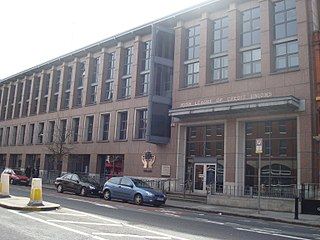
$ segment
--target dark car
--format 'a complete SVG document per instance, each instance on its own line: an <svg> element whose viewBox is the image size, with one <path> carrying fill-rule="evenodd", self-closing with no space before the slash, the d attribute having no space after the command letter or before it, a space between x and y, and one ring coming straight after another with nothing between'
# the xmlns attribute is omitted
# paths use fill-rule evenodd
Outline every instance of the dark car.
<svg viewBox="0 0 320 240"><path fill-rule="evenodd" d="M132 178L126 177L112 177L104 184L103 191L103 196L105 200L117 199L130 202L134 202L136 204L140 205L144 203L151 204L155 206L159 206L166 203L166 196L162 193L156 191L152 188L145 182L139 179Z"/></svg>
<svg viewBox="0 0 320 240"><path fill-rule="evenodd" d="M102 189L99 183L93 178L86 175L76 174L73 173L69 173L57 178L56 179L55 184L58 193L63 193L64 191L71 192L75 193L75 194L84 196L88 195L92 195L101 196L102 194Z"/></svg>
<svg viewBox="0 0 320 240"><path fill-rule="evenodd" d="M20 170L15 170L10 168L6 168L2 173L5 173L10 175L10 184L14 184L29 185L30 181L30 179Z"/></svg>

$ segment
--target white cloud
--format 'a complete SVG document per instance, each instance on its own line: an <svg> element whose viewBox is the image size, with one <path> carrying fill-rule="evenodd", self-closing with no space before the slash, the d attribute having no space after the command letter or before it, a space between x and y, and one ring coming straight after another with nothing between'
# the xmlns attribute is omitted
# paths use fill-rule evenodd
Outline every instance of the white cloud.
<svg viewBox="0 0 320 240"><path fill-rule="evenodd" d="M1 34L0 47L1 58L0 59L0 79L5 78L34 66L70 52L114 35L136 27L197 4L204 0L139 0L135 1L131 0L52 0L9 0L11 1L0 1L0 30Z"/></svg>

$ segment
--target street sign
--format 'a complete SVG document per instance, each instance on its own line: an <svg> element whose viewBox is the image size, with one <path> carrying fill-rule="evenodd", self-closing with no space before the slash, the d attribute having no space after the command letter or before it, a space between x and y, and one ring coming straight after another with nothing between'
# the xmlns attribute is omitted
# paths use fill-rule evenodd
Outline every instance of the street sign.
<svg viewBox="0 0 320 240"><path fill-rule="evenodd" d="M259 154L263 153L263 139L261 138L257 138L256 141L256 153Z"/></svg>

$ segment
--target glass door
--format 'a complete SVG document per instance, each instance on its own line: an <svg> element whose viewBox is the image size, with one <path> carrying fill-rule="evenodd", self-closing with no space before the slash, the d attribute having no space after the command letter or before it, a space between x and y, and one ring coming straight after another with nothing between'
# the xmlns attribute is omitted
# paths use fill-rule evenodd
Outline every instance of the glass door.
<svg viewBox="0 0 320 240"><path fill-rule="evenodd" d="M208 190L213 191L214 191L216 182L216 164L215 164L196 163L194 169L194 192L199 193L207 193Z"/></svg>

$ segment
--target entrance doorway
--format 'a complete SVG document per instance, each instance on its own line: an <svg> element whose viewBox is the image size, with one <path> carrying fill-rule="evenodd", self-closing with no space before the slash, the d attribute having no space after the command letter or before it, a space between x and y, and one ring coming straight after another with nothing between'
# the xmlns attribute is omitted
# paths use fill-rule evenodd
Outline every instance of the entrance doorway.
<svg viewBox="0 0 320 240"><path fill-rule="evenodd" d="M204 194L206 194L208 189L211 189L209 190L215 189L216 179L216 164L200 163L195 163L194 168L194 192Z"/></svg>

